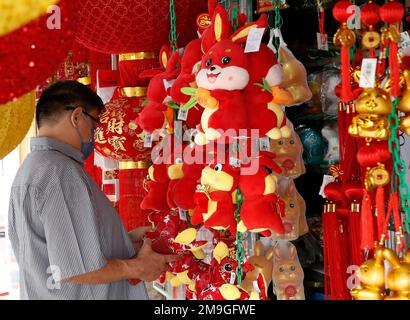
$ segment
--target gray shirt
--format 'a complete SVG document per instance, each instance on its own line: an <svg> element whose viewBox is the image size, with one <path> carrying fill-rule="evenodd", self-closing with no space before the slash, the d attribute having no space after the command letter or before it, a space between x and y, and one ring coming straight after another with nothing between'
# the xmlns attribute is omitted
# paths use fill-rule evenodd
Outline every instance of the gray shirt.
<svg viewBox="0 0 410 320"><path fill-rule="evenodd" d="M84 170L82 154L79 150L57 140L45 137L31 139L31 151L17 173L11 192L9 212L9 236L19 266L21 299L147 299L147 294L143 282L134 287L127 281L119 281L108 284L91 285L63 282L59 280L98 270L106 265L108 259L127 259L135 255L135 251L119 216L105 195Z"/></svg>

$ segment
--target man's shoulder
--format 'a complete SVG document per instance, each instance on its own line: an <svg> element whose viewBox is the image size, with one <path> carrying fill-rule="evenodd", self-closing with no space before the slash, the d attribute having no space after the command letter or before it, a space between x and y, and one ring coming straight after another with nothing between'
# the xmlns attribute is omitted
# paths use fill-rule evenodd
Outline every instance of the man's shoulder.
<svg viewBox="0 0 410 320"><path fill-rule="evenodd" d="M17 173L13 185L14 187L24 185L41 186L58 181L68 176L72 178L79 177L81 176L81 166L77 163L58 151L52 150L43 150L41 151L33 151L27 156Z"/></svg>

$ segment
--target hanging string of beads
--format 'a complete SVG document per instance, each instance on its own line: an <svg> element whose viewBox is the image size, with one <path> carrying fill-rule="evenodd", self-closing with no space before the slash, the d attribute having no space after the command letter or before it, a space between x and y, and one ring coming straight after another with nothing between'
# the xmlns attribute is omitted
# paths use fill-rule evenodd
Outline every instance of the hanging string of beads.
<svg viewBox="0 0 410 320"><path fill-rule="evenodd" d="M245 256L243 245L244 238L243 237L243 233L242 233L238 231L236 233L236 243L237 247L236 254L236 259L238 263L236 269L236 276L238 285L240 286L242 282L243 272L243 263ZM240 211L242 206L243 200L243 196L239 188L237 188L235 196L235 201L237 205L237 207L235 211L235 217L237 224L240 222Z"/></svg>
<svg viewBox="0 0 410 320"><path fill-rule="evenodd" d="M177 41L176 22L176 17L174 0L170 0L169 5L170 26L169 40L172 48L172 50L173 52L177 50Z"/></svg>

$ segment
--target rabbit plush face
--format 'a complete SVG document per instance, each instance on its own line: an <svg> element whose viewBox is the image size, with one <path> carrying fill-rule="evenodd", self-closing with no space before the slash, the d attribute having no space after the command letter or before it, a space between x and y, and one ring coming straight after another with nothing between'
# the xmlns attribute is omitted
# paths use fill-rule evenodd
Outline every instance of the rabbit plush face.
<svg viewBox="0 0 410 320"><path fill-rule="evenodd" d="M241 46L232 42L231 40L222 40L213 46L207 54L203 57L200 71L198 73L196 79L198 87L204 88L208 90L215 90L219 89L231 91L244 89L247 85L249 81L248 63L247 58Z"/></svg>

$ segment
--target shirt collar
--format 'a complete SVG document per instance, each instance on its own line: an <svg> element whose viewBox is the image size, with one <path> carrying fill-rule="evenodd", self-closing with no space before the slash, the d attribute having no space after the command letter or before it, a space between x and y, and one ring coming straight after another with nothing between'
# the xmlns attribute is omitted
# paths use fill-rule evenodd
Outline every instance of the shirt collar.
<svg viewBox="0 0 410 320"><path fill-rule="evenodd" d="M78 162L82 164L84 163L83 154L82 152L75 148L70 145L53 138L47 137L35 137L31 138L30 145L32 151L50 150L54 150L60 152Z"/></svg>

